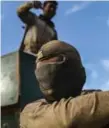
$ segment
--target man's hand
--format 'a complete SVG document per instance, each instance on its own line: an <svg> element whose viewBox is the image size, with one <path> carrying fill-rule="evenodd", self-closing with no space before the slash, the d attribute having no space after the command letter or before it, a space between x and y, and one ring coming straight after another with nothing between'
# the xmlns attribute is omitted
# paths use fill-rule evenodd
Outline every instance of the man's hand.
<svg viewBox="0 0 109 128"><path fill-rule="evenodd" d="M42 9L42 3L39 1L33 1L33 7L37 9Z"/></svg>

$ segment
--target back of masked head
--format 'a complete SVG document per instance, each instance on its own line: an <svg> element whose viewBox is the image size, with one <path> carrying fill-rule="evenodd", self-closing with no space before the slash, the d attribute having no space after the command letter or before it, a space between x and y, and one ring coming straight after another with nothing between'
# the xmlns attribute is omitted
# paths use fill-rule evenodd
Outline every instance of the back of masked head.
<svg viewBox="0 0 109 128"><path fill-rule="evenodd" d="M64 42L56 40L52 41L51 41L46 44L42 46L37 55L36 65L36 69L35 71L37 79L39 83L40 88L45 97L48 101L52 101L59 100L62 98L67 98L71 96L74 97L79 95L80 94L84 84L86 80L86 75L85 70L82 64L80 56L77 50L72 46Z"/></svg>

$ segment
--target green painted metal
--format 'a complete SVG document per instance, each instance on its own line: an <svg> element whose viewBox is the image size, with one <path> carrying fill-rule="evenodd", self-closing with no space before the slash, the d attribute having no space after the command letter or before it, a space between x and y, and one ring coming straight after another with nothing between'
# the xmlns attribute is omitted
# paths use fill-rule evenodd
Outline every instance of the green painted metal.
<svg viewBox="0 0 109 128"><path fill-rule="evenodd" d="M19 113L14 113L16 114L6 115L4 116L3 114L1 117L1 128L19 128Z"/></svg>
<svg viewBox="0 0 109 128"><path fill-rule="evenodd" d="M20 84L21 88L21 97L20 101L21 109L24 108L25 105L29 103L39 99L43 97L42 93L41 92L38 85L38 81L36 80L35 71L35 60L36 60L35 56L31 55L28 54L20 51L19 54L20 57L19 58L20 65L19 66L20 80L21 86Z"/></svg>
<svg viewBox="0 0 109 128"><path fill-rule="evenodd" d="M3 109L4 107L17 104L19 99L19 94L20 96L20 106L19 106L21 110L23 109L25 105L38 99L42 98L43 96L39 88L38 83L36 79L34 71L35 69L35 60L36 60L35 56L31 55L25 53L20 51L19 54L19 65L20 81L20 85L18 85L17 79L16 75L17 75L16 71L17 65L17 61L18 53L17 51L3 56L1 58L1 91L0 89L1 95L1 105ZM10 114L1 115L1 128L19 128L19 114L21 113L16 112L14 113ZM20 89L20 93L19 91Z"/></svg>

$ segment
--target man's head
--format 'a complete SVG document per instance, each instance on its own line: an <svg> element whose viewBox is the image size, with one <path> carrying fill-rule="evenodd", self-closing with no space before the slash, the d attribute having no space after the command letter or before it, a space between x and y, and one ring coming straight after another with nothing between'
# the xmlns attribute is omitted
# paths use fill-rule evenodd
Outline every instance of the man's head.
<svg viewBox="0 0 109 128"><path fill-rule="evenodd" d="M58 7L58 2L56 1L52 1L46 0L45 2L44 0L43 7L43 11L45 16L50 19L54 17L56 15L57 5Z"/></svg>
<svg viewBox="0 0 109 128"><path fill-rule="evenodd" d="M48 101L60 100L62 98L67 98L71 96L73 96L74 97L79 95L80 94L86 79L86 76L84 67L82 65L81 59L79 54L77 50L72 46L64 42L56 40L52 41L51 41L46 44L42 46L37 55L36 66L36 71L35 71L37 79L39 83L40 88L45 97Z"/></svg>

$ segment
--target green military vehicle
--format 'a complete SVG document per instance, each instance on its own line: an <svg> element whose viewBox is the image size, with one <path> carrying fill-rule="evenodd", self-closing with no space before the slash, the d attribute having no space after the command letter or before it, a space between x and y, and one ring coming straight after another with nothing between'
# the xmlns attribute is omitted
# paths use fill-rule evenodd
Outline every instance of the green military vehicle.
<svg viewBox="0 0 109 128"><path fill-rule="evenodd" d="M1 57L1 128L18 128L19 126L19 114L25 106L27 104L38 99L42 98L43 96L39 89L37 80L36 79L34 71L35 67L35 61L36 57L32 55L30 55L21 51L17 51L8 54Z"/></svg>

